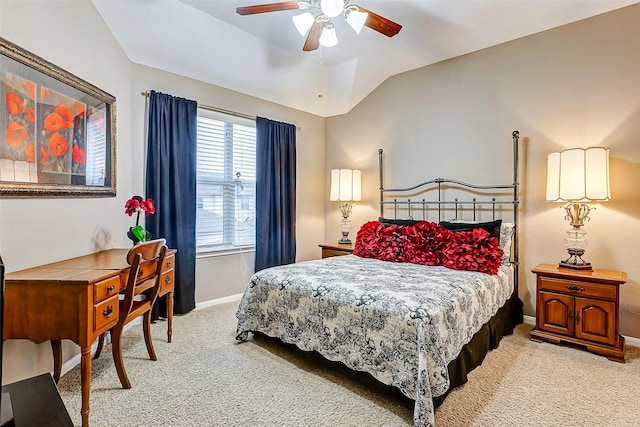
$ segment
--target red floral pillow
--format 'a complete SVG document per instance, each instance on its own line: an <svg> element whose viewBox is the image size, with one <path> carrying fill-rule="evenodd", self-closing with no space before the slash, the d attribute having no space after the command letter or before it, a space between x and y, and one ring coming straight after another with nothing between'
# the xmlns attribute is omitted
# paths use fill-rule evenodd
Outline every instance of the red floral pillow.
<svg viewBox="0 0 640 427"><path fill-rule="evenodd" d="M377 221L371 221L364 224L357 233L353 254L365 258L377 258L379 251L379 233L384 228L383 224Z"/></svg>
<svg viewBox="0 0 640 427"><path fill-rule="evenodd" d="M498 239L490 236L486 230L477 228L472 231L463 231L453 233L443 249L443 254L442 265L451 269L473 271L478 271L490 274L496 274L500 266L504 251L498 244Z"/></svg>
<svg viewBox="0 0 640 427"><path fill-rule="evenodd" d="M378 250L377 259L396 262L408 262L405 258L405 249L407 242L407 237L405 231L406 226L391 225L387 227L383 227L379 233Z"/></svg>
<svg viewBox="0 0 640 427"><path fill-rule="evenodd" d="M406 238L404 254L404 258L405 262L435 266L436 265L442 265L442 249L452 233L451 231L435 223L425 221L403 228Z"/></svg>
<svg viewBox="0 0 640 427"><path fill-rule="evenodd" d="M453 232L435 223L427 222L420 222L414 225L403 226L393 225L386 227L378 221L371 221L364 224L357 233L353 254L362 257L395 262L404 262L428 265L439 265L458 270L479 271L490 274L496 274L501 263L503 255L503 249L499 246L497 237L491 237L487 231L480 228L469 231Z"/></svg>

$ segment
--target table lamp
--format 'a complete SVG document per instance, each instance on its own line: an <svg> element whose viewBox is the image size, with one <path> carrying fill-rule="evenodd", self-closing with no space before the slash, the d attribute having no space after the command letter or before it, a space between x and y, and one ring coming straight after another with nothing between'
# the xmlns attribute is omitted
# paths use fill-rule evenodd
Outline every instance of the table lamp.
<svg viewBox="0 0 640 427"><path fill-rule="evenodd" d="M563 207L566 212L565 219L569 221L571 227L567 232L568 237L564 240L570 257L560 262L558 267L579 270L592 270L591 263L585 262L582 258L587 244L586 233L582 228L584 222L590 220L589 213L595 207L587 205L588 202L610 200L609 171L609 149L601 147L567 149L561 152L555 152L548 155L546 201L570 202Z"/></svg>
<svg viewBox="0 0 640 427"><path fill-rule="evenodd" d="M350 230L350 221L349 217L353 207L352 201L361 201L361 171L348 169L333 169L331 172L331 182L330 201L341 201L339 211L342 217L341 224L341 230L342 236L338 242L340 244L351 244L352 242L348 237Z"/></svg>

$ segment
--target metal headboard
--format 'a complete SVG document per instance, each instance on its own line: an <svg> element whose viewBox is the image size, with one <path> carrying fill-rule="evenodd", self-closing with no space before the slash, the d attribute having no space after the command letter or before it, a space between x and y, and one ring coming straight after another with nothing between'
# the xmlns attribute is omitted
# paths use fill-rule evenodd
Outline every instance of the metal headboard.
<svg viewBox="0 0 640 427"><path fill-rule="evenodd" d="M472 218L467 219L477 220L477 215L481 212L490 212L492 219L496 219L496 214L508 208L512 210L514 229L512 240L512 249L516 295L518 288L518 206L519 202L518 163L518 151L519 131L512 131L513 148L513 179L511 184L481 185L472 184L456 180L441 178L436 178L407 188L384 188L383 179L383 150L379 148L380 210L380 217L385 217L385 206L391 206L393 210L393 218L398 218L399 210L406 213L405 217L427 220L430 212L437 211L437 222L442 220L443 213L450 212L457 220L462 213L473 214ZM436 196L432 201L424 198L418 200L409 198L399 200L395 197L391 200L384 200L388 194L403 195L425 194L429 192ZM447 190L462 191L472 199L461 199L457 197L452 200L445 200ZM421 212L422 218L413 216Z"/></svg>

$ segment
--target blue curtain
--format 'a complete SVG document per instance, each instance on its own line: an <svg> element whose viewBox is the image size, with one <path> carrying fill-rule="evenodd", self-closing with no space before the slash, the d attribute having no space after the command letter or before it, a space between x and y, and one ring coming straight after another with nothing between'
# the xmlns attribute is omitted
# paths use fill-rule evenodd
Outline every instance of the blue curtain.
<svg viewBox="0 0 640 427"><path fill-rule="evenodd" d="M295 224L296 218L296 130L294 125L270 120L258 117L256 121L256 248L255 271L266 268L295 262L296 248Z"/></svg>
<svg viewBox="0 0 640 427"><path fill-rule="evenodd" d="M149 95L149 108L146 177L146 196L155 200L156 213L146 218L146 228L154 238L166 238L168 247L177 249L175 271L174 314L184 314L195 308L196 209L196 158L197 102L152 91ZM165 301L160 301L159 312L164 314L166 310Z"/></svg>

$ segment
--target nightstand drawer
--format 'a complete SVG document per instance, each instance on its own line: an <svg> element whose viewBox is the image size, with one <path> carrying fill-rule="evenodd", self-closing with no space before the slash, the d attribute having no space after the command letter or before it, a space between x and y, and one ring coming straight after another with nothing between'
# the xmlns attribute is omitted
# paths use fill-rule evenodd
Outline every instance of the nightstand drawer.
<svg viewBox="0 0 640 427"><path fill-rule="evenodd" d="M340 244L327 243L319 245L322 249L322 258L326 258L330 257L348 255L352 254L354 247L352 244Z"/></svg>
<svg viewBox="0 0 640 427"><path fill-rule="evenodd" d="M615 301L618 287L610 285L563 279L548 277L539 277L538 282L539 290L554 291L578 296L591 297Z"/></svg>
<svg viewBox="0 0 640 427"><path fill-rule="evenodd" d="M322 258L337 256L349 255L351 252L340 250L326 248L322 248Z"/></svg>

